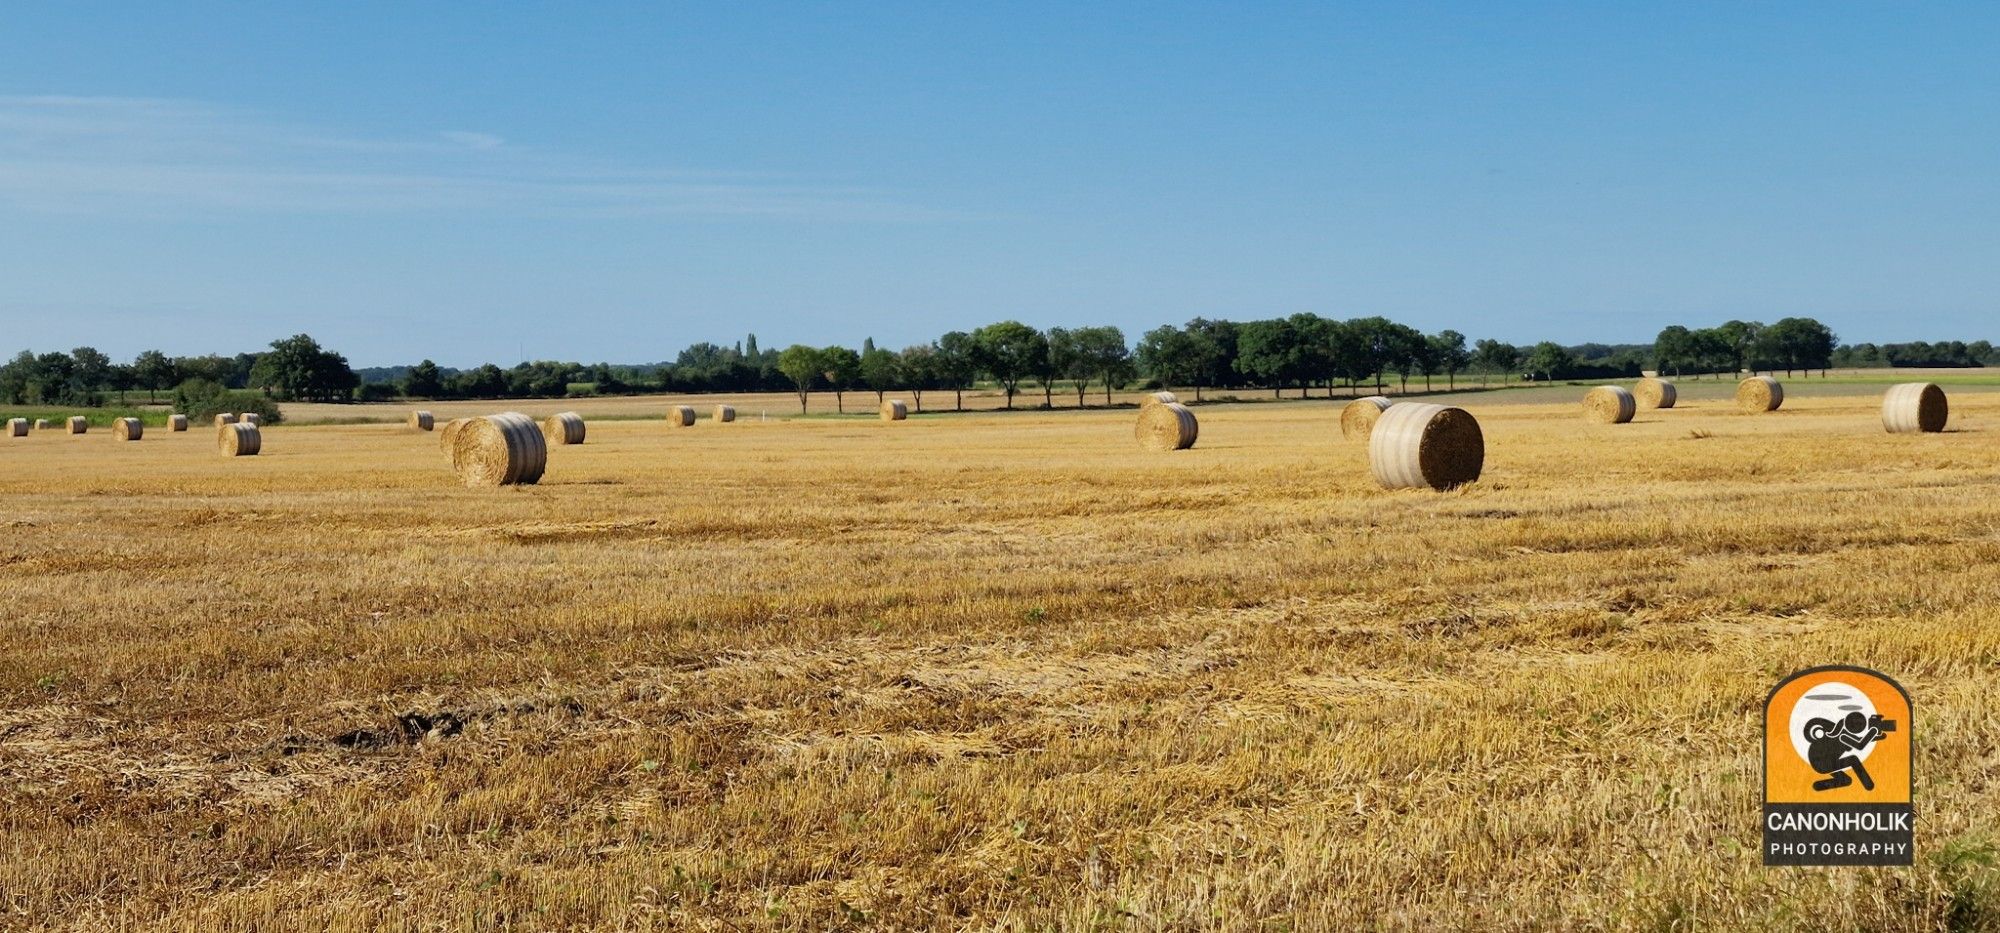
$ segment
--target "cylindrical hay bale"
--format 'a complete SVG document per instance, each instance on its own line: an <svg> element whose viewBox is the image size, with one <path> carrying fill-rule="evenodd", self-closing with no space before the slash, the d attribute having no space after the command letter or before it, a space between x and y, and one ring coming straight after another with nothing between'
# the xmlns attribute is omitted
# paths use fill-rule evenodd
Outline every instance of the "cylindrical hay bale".
<svg viewBox="0 0 2000 933"><path fill-rule="evenodd" d="M1753 376L1740 382L1736 392L1736 399L1739 409L1747 413L1759 413L1777 410L1782 405L1784 398L1783 386L1774 378L1769 376Z"/></svg>
<svg viewBox="0 0 2000 933"><path fill-rule="evenodd" d="M261 426L261 415L254 412L246 412L241 414L237 417L239 422L255 426Z"/></svg>
<svg viewBox="0 0 2000 933"><path fill-rule="evenodd" d="M908 416L908 406L903 400L887 400L882 405L880 411L880 418L884 421L897 421L906 420Z"/></svg>
<svg viewBox="0 0 2000 933"><path fill-rule="evenodd" d="M1359 438L1366 439L1382 413L1392 405L1391 400L1382 396L1370 396L1354 400L1343 406L1340 417L1340 423L1343 439Z"/></svg>
<svg viewBox="0 0 2000 933"><path fill-rule="evenodd" d="M1668 380L1648 377L1639 381L1631 391L1639 407L1646 409L1669 409L1674 407L1677 400L1677 390L1675 384Z"/></svg>
<svg viewBox="0 0 2000 933"><path fill-rule="evenodd" d="M83 416L72 416L67 419L67 434L78 435L87 433L88 426L87 419Z"/></svg>
<svg viewBox="0 0 2000 933"><path fill-rule="evenodd" d="M1169 391L1159 391L1143 396L1141 400L1141 407L1143 408L1161 404L1178 403L1177 395Z"/></svg>
<svg viewBox="0 0 2000 933"><path fill-rule="evenodd" d="M1191 448L1198 438L1198 421L1190 409L1174 401L1141 407L1134 434L1142 446L1151 449L1167 451Z"/></svg>
<svg viewBox="0 0 2000 933"><path fill-rule="evenodd" d="M1582 405L1586 419L1600 423L1615 424L1626 423L1632 420L1636 411L1637 404L1633 393L1621 387L1604 385L1596 387L1588 391L1583 398Z"/></svg>
<svg viewBox="0 0 2000 933"><path fill-rule="evenodd" d="M232 457L257 455L261 449L261 430L256 424L237 422L224 426L218 430L218 446L222 455Z"/></svg>
<svg viewBox="0 0 2000 933"><path fill-rule="evenodd" d="M9 420L7 424L9 435L15 437L23 437L29 434L30 422L24 418L14 418Z"/></svg>
<svg viewBox="0 0 2000 933"><path fill-rule="evenodd" d="M690 406L677 406L668 410L667 417L669 425L673 427L689 427L694 425L696 420L696 413L694 408Z"/></svg>
<svg viewBox="0 0 2000 933"><path fill-rule="evenodd" d="M1401 403L1384 411L1372 430L1369 449L1371 473L1384 488L1414 488L1449 489L1477 480L1483 467L1484 444L1482 431L1473 416L1462 409L1424 403Z"/></svg>
<svg viewBox="0 0 2000 933"><path fill-rule="evenodd" d="M549 417L541 424L545 440L550 444L559 445L572 445L585 443L586 425L581 416L574 412L563 412Z"/></svg>
<svg viewBox="0 0 2000 933"><path fill-rule="evenodd" d="M537 483L544 473L547 462L547 445L539 425L526 415L514 411L470 420L457 431L451 453L453 469L467 486L480 487Z"/></svg>
<svg viewBox="0 0 2000 933"><path fill-rule="evenodd" d="M407 419L408 426L412 429L422 431L430 431L434 429L434 417L431 411L425 410L411 411Z"/></svg>
<svg viewBox="0 0 2000 933"><path fill-rule="evenodd" d="M1927 383L1905 383L1891 386L1885 394L1882 412L1883 425L1889 433L1934 433L1944 431L1948 417L1948 403L1945 393L1938 385Z"/></svg>
<svg viewBox="0 0 2000 933"><path fill-rule="evenodd" d="M36 419L34 423L35 430L49 430L53 428L53 423L48 419Z"/></svg>
<svg viewBox="0 0 2000 933"><path fill-rule="evenodd" d="M143 435L143 424L139 418L126 417L117 419L113 423L113 432L115 439L123 441L139 441Z"/></svg>
<svg viewBox="0 0 2000 933"><path fill-rule="evenodd" d="M733 406L719 404L714 407L713 414L713 421L720 423L726 423L733 422L737 416Z"/></svg>
<svg viewBox="0 0 2000 933"><path fill-rule="evenodd" d="M231 424L238 423L238 415L231 413L219 413L214 416L214 426L219 429L226 425Z"/></svg>
<svg viewBox="0 0 2000 933"><path fill-rule="evenodd" d="M440 436L440 443L443 450L449 455L453 449L456 437L466 424L475 419L469 418L459 418L447 422L439 432Z"/></svg>
<svg viewBox="0 0 2000 933"><path fill-rule="evenodd" d="M186 432L189 428L189 420L187 416L183 414L169 414L167 425L171 432Z"/></svg>

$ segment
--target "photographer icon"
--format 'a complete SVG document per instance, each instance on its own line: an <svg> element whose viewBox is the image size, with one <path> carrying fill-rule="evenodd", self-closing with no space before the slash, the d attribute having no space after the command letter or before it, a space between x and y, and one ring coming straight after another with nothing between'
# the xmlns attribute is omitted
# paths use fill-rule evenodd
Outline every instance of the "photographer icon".
<svg viewBox="0 0 2000 933"><path fill-rule="evenodd" d="M1872 791L1876 785L1863 765L1861 751L1897 729L1895 721L1857 711L1851 711L1837 722L1824 718L1811 718L1803 729L1807 745L1807 761L1815 771L1830 776L1813 784L1814 791L1825 791L1847 786L1857 777L1864 789Z"/></svg>

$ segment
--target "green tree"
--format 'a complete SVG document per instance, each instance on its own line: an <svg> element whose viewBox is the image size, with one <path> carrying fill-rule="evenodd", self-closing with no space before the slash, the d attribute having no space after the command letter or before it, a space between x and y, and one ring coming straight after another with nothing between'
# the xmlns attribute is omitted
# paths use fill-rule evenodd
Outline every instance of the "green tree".
<svg viewBox="0 0 2000 933"><path fill-rule="evenodd" d="M963 391L973 384L979 370L979 352L976 340L972 335L961 331L954 331L941 335L936 344L937 349L936 372L939 385L955 392L955 410L963 411Z"/></svg>
<svg viewBox="0 0 2000 933"><path fill-rule="evenodd" d="M942 361L941 354L934 343L907 347L900 354L899 367L908 390L912 396L918 412L923 412L923 392L946 381L941 369Z"/></svg>
<svg viewBox="0 0 2000 933"><path fill-rule="evenodd" d="M1006 407L1010 409L1020 381L1044 365L1048 355L1048 342L1043 334L1020 322L1009 320L981 327L971 333L972 345L980 368L993 377L1004 390Z"/></svg>
<svg viewBox="0 0 2000 933"><path fill-rule="evenodd" d="M1448 376L1448 389L1455 390L1455 374L1462 371L1470 364L1472 357L1467 348L1465 336L1457 331L1446 329L1429 338L1430 351L1436 366Z"/></svg>
<svg viewBox="0 0 2000 933"><path fill-rule="evenodd" d="M1691 330L1681 325L1670 325L1659 332L1654 343L1654 369L1663 375L1671 371L1676 377L1681 374L1683 366L1693 361L1695 346Z"/></svg>
<svg viewBox="0 0 2000 933"><path fill-rule="evenodd" d="M877 393L879 407L886 392L895 389L904 387L907 380L901 366L902 358L895 352L873 348L871 338L869 348L863 351L859 359L860 382Z"/></svg>
<svg viewBox="0 0 2000 933"><path fill-rule="evenodd" d="M147 350L135 357L132 367L134 380L137 386L148 390L149 401L156 399L158 392L173 387L180 382L179 370L174 361L158 350Z"/></svg>
<svg viewBox="0 0 2000 933"><path fill-rule="evenodd" d="M1279 396L1285 385L1297 377L1301 367L1302 349L1298 332L1288 319L1271 319L1244 323L1239 330L1237 365L1240 372L1271 388Z"/></svg>
<svg viewBox="0 0 2000 933"><path fill-rule="evenodd" d="M1565 377L1574 369L1575 361L1569 351L1554 342L1544 341L1537 344L1529 351L1524 364L1530 374L1540 374L1551 381Z"/></svg>
<svg viewBox="0 0 2000 933"><path fill-rule="evenodd" d="M1188 332L1171 326L1161 326L1145 333L1138 344L1134 355L1140 373L1167 389L1177 385L1195 385L1199 400L1200 361L1196 338Z"/></svg>
<svg viewBox="0 0 2000 933"><path fill-rule="evenodd" d="M861 357L854 350L835 345L821 349L822 375L836 395L837 412L844 413L843 392L855 386L861 378Z"/></svg>
<svg viewBox="0 0 2000 933"><path fill-rule="evenodd" d="M433 399L443 396L445 389L440 369L431 359L424 359L410 369L405 378L404 391L407 396L418 398Z"/></svg>
<svg viewBox="0 0 2000 933"><path fill-rule="evenodd" d="M360 381L343 356L326 350L308 335L300 334L271 343L271 351L258 357L251 370L251 382L282 400L300 399L325 401L346 400Z"/></svg>
<svg viewBox="0 0 2000 933"><path fill-rule="evenodd" d="M1297 338L1298 346L1295 364L1295 376L1301 384L1301 398L1306 397L1312 382L1323 380L1328 383L1328 397L1332 396L1332 384L1336 375L1337 336L1342 326L1338 323L1310 313L1297 313L1286 319Z"/></svg>
<svg viewBox="0 0 2000 933"><path fill-rule="evenodd" d="M1127 380L1131 371L1131 351L1121 330L1114 326L1096 326L1081 328L1073 332L1077 358L1073 364L1072 373L1077 380L1080 407L1082 403L1083 392L1090 379L1095 378L1104 388L1106 405L1110 404L1112 389Z"/></svg>
<svg viewBox="0 0 2000 933"><path fill-rule="evenodd" d="M810 392L827 368L822 350L800 344L795 344L778 353L777 369L793 382L803 413L807 412Z"/></svg>
<svg viewBox="0 0 2000 933"><path fill-rule="evenodd" d="M1232 321L1195 318L1183 328L1193 343L1195 372L1190 382L1195 386L1197 402L1201 399L1203 386L1218 388L1234 384L1239 346L1240 326Z"/></svg>
<svg viewBox="0 0 2000 933"><path fill-rule="evenodd" d="M1382 357L1388 368L1397 372L1400 378L1400 392L1407 394L1409 374L1418 369L1427 351L1427 344L1423 334L1410 326L1389 322L1387 327L1380 329Z"/></svg>
<svg viewBox="0 0 2000 933"><path fill-rule="evenodd" d="M1492 339L1483 339L1475 342L1474 357L1474 365L1485 373L1518 376L1522 355L1518 347L1508 343Z"/></svg>

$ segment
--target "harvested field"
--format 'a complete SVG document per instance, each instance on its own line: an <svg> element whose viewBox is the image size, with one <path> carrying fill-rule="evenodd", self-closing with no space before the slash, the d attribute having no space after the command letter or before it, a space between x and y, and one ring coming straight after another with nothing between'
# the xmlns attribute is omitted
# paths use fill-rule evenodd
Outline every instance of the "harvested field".
<svg viewBox="0 0 2000 933"><path fill-rule="evenodd" d="M1487 451L1480 481L1449 492L1381 489L1365 449L1329 428L1344 400L1203 406L1199 445L1166 457L1132 443L1134 411L940 415L881 430L862 417L760 421L753 406L730 431L665 431L657 402L637 420L592 421L589 444L553 449L539 486L464 488L428 435L401 423L282 428L267 453L223 461L207 443L29 440L0 446L0 559L9 583L0 651L0 926L378 930L456 917L524 929L1212 928L1479 927L1945 928L1996 923L1994 713L2000 658L1993 570L2000 548L2000 394L1954 387L1949 431L1895 436L1882 430L1880 393L1825 393L1789 382L1782 417L1738 417L1729 384L1682 384L1680 403L1612 430L1578 430L1576 390L1437 397L1477 415ZM1833 662L1873 666L1901 679L1917 700L1919 859L1916 869L1766 870L1756 864L1760 702L1785 672Z"/></svg>

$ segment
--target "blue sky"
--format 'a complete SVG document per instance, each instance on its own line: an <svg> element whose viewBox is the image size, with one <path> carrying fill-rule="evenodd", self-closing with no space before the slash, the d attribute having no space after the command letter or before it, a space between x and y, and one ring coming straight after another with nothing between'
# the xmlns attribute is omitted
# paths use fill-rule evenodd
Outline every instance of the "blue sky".
<svg viewBox="0 0 2000 933"><path fill-rule="evenodd" d="M305 330L364 366L432 358L449 365L538 358L651 362L697 340L904 345L1007 317L1045 326L1115 323L1129 334L1196 316L1387 315L1420 327L1514 340L1646 341L1664 324L1813 314L1851 341L2000 337L2000 7L1966 4L1062 4L44 4L0 10L0 348L239 352Z"/></svg>

